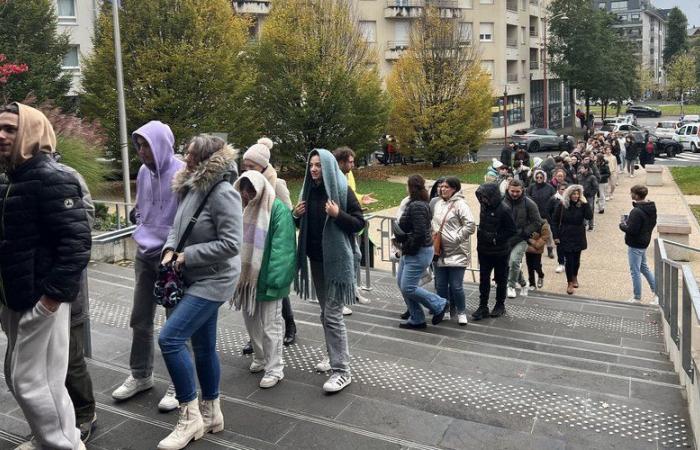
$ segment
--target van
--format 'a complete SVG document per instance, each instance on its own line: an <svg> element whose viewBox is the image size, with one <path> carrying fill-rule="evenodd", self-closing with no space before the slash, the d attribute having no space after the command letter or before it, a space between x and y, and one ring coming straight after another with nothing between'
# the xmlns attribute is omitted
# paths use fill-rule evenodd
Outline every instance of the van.
<svg viewBox="0 0 700 450"><path fill-rule="evenodd" d="M682 124L696 123L700 122L700 115L696 114L688 114L683 116L682 120Z"/></svg>
<svg viewBox="0 0 700 450"><path fill-rule="evenodd" d="M674 141L679 142L682 146L684 150L688 149L695 153L700 150L700 123L690 123L684 125L678 129L673 137Z"/></svg>

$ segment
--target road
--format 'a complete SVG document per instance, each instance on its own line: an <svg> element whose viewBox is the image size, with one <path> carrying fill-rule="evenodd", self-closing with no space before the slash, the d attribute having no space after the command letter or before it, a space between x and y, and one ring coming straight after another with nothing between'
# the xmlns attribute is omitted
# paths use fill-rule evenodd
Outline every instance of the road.
<svg viewBox="0 0 700 450"><path fill-rule="evenodd" d="M700 166L700 153L693 153L689 151L684 152L672 158L667 158L666 156L656 157L655 164L670 166ZM482 146L477 154L480 161L489 161L493 158L499 158L502 147L502 141L497 143L487 143ZM677 120L678 117L667 116L659 118L638 118L638 123L640 127L653 129L658 121L667 120ZM535 155L543 158L551 152L547 151L542 151L534 154Z"/></svg>

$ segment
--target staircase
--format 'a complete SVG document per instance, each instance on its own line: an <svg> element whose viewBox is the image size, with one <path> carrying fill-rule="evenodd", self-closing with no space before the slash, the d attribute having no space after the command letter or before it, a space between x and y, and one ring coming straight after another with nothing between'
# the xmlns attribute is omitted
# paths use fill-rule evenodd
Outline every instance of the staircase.
<svg viewBox="0 0 700 450"><path fill-rule="evenodd" d="M308 448L329 449L630 449L695 448L684 391L665 351L659 309L573 297L564 298L532 293L507 302L507 316L471 323L464 328L451 321L420 331L398 329L399 315L405 309L392 275L384 272L373 272L373 290L366 294L372 304L353 306L354 314L346 317L352 356L353 384L343 392L329 397L320 390L327 375L315 373L314 366L325 352L318 305L293 298L293 308L299 331L297 344L285 348L285 380L270 391L257 388L259 377L246 371L252 358L239 355L247 337L240 313L223 306L220 312L218 345L222 364L221 387L226 430L189 445L193 449L304 449ZM151 449L165 436L176 419L175 414L159 414L155 406L167 386L167 372L159 354L156 358L157 388L125 403L114 403L108 395L128 374L130 339L129 316L133 287L133 269L98 263L90 266L90 284L93 357L90 366L98 402L99 427L88 449ZM3 388L0 392L0 450L13 448L29 431L9 393ZM478 294L474 285L465 285L469 312L476 308ZM165 319L160 308L157 323Z"/></svg>

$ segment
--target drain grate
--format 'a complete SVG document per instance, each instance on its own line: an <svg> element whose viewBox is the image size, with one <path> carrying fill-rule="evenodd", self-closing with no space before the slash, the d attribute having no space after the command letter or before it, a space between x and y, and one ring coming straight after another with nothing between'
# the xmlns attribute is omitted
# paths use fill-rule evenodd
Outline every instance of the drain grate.
<svg viewBox="0 0 700 450"><path fill-rule="evenodd" d="M518 416L527 419L536 419L563 427L576 428L602 434L652 442L658 441L662 445L667 447L690 448L691 444L685 419L673 414L630 407L622 404L602 402L579 396L561 395L557 393L471 378L358 356L352 356L351 361L354 381L374 387L417 397L473 408L486 414ZM315 365L325 354L324 348L307 345L298 344L283 348L286 367L306 372L315 372ZM92 320L111 327L125 329L129 327L130 307L91 299L91 316ZM219 326L218 332L217 351L240 359L240 349L249 339L245 332ZM159 329L165 320L163 309L157 308L156 324Z"/></svg>

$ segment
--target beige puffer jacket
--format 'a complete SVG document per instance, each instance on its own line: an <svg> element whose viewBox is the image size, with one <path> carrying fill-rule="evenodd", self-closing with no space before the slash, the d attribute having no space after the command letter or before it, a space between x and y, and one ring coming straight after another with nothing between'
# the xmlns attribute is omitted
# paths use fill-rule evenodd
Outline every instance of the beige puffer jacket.
<svg viewBox="0 0 700 450"><path fill-rule="evenodd" d="M442 253L436 262L437 266L471 267L471 253L469 237L475 232L476 226L471 212L462 194L456 193L447 201L441 199L435 204L432 222L432 232L437 233L446 215L448 215L442 230ZM450 204L454 204L451 209Z"/></svg>

